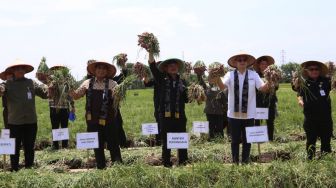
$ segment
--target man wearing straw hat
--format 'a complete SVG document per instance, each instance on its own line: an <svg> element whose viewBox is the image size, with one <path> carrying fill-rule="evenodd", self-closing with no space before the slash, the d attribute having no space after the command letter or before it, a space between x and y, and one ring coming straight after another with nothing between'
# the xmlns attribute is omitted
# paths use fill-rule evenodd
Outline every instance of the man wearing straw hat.
<svg viewBox="0 0 336 188"><path fill-rule="evenodd" d="M122 160L119 145L119 133L115 116L115 113L112 106L113 102L113 98L112 94L117 84L116 82L110 79L116 74L116 69L114 65L110 64L105 61L95 61L87 66L87 71L95 77L84 81L80 87L76 91L70 92L70 95L76 100L86 95L86 112L87 132L98 132L99 148L94 150L96 160L98 169L102 169L106 168L106 161L104 151L105 145L105 141L107 144L107 148L110 152L112 162L122 162Z"/></svg>
<svg viewBox="0 0 336 188"><path fill-rule="evenodd" d="M3 114L4 128L7 129L8 129L8 114L7 101L6 96L3 96L2 99L3 110ZM13 79L13 75L12 74L5 71L1 73L0 74L0 79L4 80L5 81L11 80Z"/></svg>
<svg viewBox="0 0 336 188"><path fill-rule="evenodd" d="M266 121L267 125L268 135L269 140L273 142L274 136L274 122L276 114L276 109L277 97L275 92L274 94L268 93L264 93L260 91L255 91L257 92L256 99L257 97L256 106L258 108L267 108L269 109L268 118ZM257 59L253 66L255 71L256 71L261 78L264 78L264 72L268 66L273 65L275 62L273 58L274 57L269 56L265 55L267 56L262 56ZM261 124L261 120L255 120L255 125L259 126ZM278 88L277 86L276 91Z"/></svg>
<svg viewBox="0 0 336 188"><path fill-rule="evenodd" d="M52 129L67 128L68 128L69 117L70 111L74 113L75 113L75 105L73 100L69 95L69 91L63 91L65 92L63 95L67 97L62 97L62 95L59 90L59 86L56 85L49 88L49 100L50 114L50 118L52 126ZM62 69L69 69L63 65L57 65L52 67L49 70L51 75L52 75L57 71L62 71ZM57 141L53 141L53 146L51 147L55 150L59 150L59 142ZM63 140L62 143L62 148L67 148L68 146L68 140Z"/></svg>
<svg viewBox="0 0 336 188"><path fill-rule="evenodd" d="M15 155L10 155L11 161L11 167L12 171L17 171L19 166L19 159L21 143L23 145L25 154L25 167L30 169L33 165L34 159L34 147L36 138L37 130L37 119L35 103L35 97L36 95L46 99L47 97L47 91L43 88L30 79L25 78L25 74L33 71L34 68L30 65L26 64L20 60L16 60L14 64L10 66L5 71L14 75L13 80L9 80L4 84L0 84L0 95L4 95L7 99L8 111L8 126L10 130L10 137L15 138L16 142L16 146Z"/></svg>
<svg viewBox="0 0 336 188"><path fill-rule="evenodd" d="M331 82L330 78L325 77L328 73L328 69L326 65L320 62L316 61L307 61L303 63L302 62L301 66L303 70L302 76L306 78L306 81L300 85L295 85L298 92L298 101L299 105L303 108L304 118L304 124L303 124L307 139L306 148L309 161L310 160L314 159L315 155L316 147L316 143L318 136L321 140L321 151L322 155L331 152L331 146L332 126L332 119L331 100L330 96L331 86Z"/></svg>
<svg viewBox="0 0 336 188"><path fill-rule="evenodd" d="M228 89L228 110L227 114L231 128L231 146L233 162L235 164L239 164L239 145L242 139L243 148L242 149L242 163L245 164L249 163L251 144L247 143L246 136L246 132L245 128L254 125L254 120L256 112L256 89L263 91L268 91L268 84L264 83L256 72L248 69L255 62L255 58L251 55L245 53L241 53L231 57L228 61L228 64L236 70L228 72L223 79L218 78L217 81L218 86L223 90L226 88Z"/></svg>
<svg viewBox="0 0 336 188"><path fill-rule="evenodd" d="M181 79L179 74L184 68L184 63L182 60L174 58L165 60L158 65L156 65L153 53L149 52L149 60L150 68L155 80L157 83L159 88L158 91L160 92L159 97L159 119L161 127L162 141L162 151L163 165L166 167L171 167L172 165L170 160L171 154L171 150L167 148L167 133L172 132L186 132L186 124L187 120L185 112L185 105L188 101L187 94L187 90L185 81ZM187 163L188 157L187 149L178 149L178 165L184 165Z"/></svg>

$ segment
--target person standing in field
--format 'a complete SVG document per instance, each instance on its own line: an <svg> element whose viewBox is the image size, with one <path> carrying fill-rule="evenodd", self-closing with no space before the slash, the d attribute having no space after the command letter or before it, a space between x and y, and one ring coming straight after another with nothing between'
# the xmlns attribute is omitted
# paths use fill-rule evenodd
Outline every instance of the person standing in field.
<svg viewBox="0 0 336 188"><path fill-rule="evenodd" d="M276 105L278 100L275 91L274 94L269 93L265 93L257 90L256 93L256 107L259 108L268 108L268 119L266 120L268 133L268 137L270 141L274 141L274 122L276 115ZM270 56L262 56L258 58L253 66L255 71L256 71L261 78L264 78L264 72L268 66L272 65L275 63L274 59ZM261 126L261 120L255 120L255 125L259 126L260 124ZM276 91L278 88L277 86Z"/></svg>
<svg viewBox="0 0 336 188"><path fill-rule="evenodd" d="M310 161L315 157L316 147L316 143L318 136L321 140L321 151L322 155L331 152L331 146L332 126L332 119L331 100L330 96L331 86L331 82L330 78L327 78L328 69L326 65L320 62L316 61L308 61L301 64L303 71L303 76L307 78L302 87L296 80L293 89L298 92L298 104L303 108L304 120L303 126L306 134L307 140L306 144L307 156Z"/></svg>
<svg viewBox="0 0 336 188"><path fill-rule="evenodd" d="M96 160L98 169L102 169L106 168L106 160L104 152L105 146L105 141L107 144L107 148L110 152L112 162L122 162L122 159L119 144L119 133L117 125L117 121L115 115L116 112L114 111L112 106L113 102L113 98L112 94L117 84L116 82L108 78L112 78L116 75L116 70L115 66L104 61L95 61L87 66L87 71L95 77L84 81L80 87L77 90L70 92L70 96L76 100L86 95L86 114L85 114L87 125L87 132L98 132L99 148L95 149L94 150Z"/></svg>
<svg viewBox="0 0 336 188"><path fill-rule="evenodd" d="M153 87L154 92L153 94L154 112L154 116L156 121L158 125L158 133L155 137L155 144L158 146L162 145L161 144L161 125L159 119L159 97L160 93L158 84L157 83L154 78L149 79L148 76L145 76L144 79L144 83L145 87ZM160 61L156 63L157 65L161 63L161 61Z"/></svg>
<svg viewBox="0 0 336 188"><path fill-rule="evenodd" d="M3 116L4 128L7 129L8 129L8 114L7 101L6 96L3 96L2 98L3 112ZM12 74L5 71L1 73L0 74L0 79L4 80L5 81L11 80L13 79L13 75Z"/></svg>
<svg viewBox="0 0 336 188"><path fill-rule="evenodd" d="M228 72L223 79L219 78L217 80L217 84L221 90L228 89L228 110L227 115L229 119L229 123L231 127L231 146L233 163L239 164L239 147L241 140L243 145L242 156L242 163L245 164L249 163L251 144L247 143L246 136L246 127L254 126L254 120L256 112L256 89L265 92L268 90L268 84L265 84L256 72L248 69L248 68L252 66L255 61L254 57L248 54L241 53L237 55L233 56L228 60L228 64L236 70Z"/></svg>
<svg viewBox="0 0 336 188"><path fill-rule="evenodd" d="M67 128L68 128L69 117L70 111L74 113L75 113L75 105L73 100L69 95L69 91L65 91L64 95L67 97L62 97L60 92L56 85L56 89L55 87L49 88L49 101L50 113L50 117L52 128L52 129ZM50 68L51 75L56 71L61 71L62 69L66 69L68 68L62 65L58 65ZM57 141L53 141L52 149L57 150L59 149L59 142ZM67 148L68 146L68 140L63 140L62 143L62 148Z"/></svg>
<svg viewBox="0 0 336 188"><path fill-rule="evenodd" d="M216 84L216 80L212 78L208 77L209 79L209 85L206 84L203 78L203 76L204 72L195 72L197 76L198 81L203 88L204 88L206 96L206 101L204 111L205 114L209 123L209 140L211 140L218 136L223 137L224 135L224 128L227 127L227 133L229 136L229 131L227 117L227 90L226 88L223 92Z"/></svg>
<svg viewBox="0 0 336 188"><path fill-rule="evenodd" d="M167 148L167 133L174 132L186 132L186 124L187 120L185 112L185 105L188 101L187 94L187 90L185 81L181 78L179 73L183 70L184 66L184 62L182 60L174 58L175 59L168 59L162 62L158 65L156 65L153 53L149 52L149 62L151 71L154 77L155 81L158 85L160 93L159 96L159 120L161 125L162 143L162 151L163 165L166 167L171 167L172 163L170 160L171 154L171 150ZM187 163L188 157L187 149L178 149L178 161L179 165L184 165Z"/></svg>
<svg viewBox="0 0 336 188"><path fill-rule="evenodd" d="M14 64L10 66L5 71L14 75L13 80L9 80L5 83L0 85L0 95L5 96L7 100L8 112L8 126L10 130L10 137L15 138L16 146L15 150L15 154L10 156L11 164L11 171L19 171L19 164L20 148L22 143L24 148L25 162L25 167L30 169L33 165L34 159L34 149L37 131L37 119L35 101L35 95L39 96L44 99L47 99L47 88L44 88L36 83L32 79L25 78L25 74L33 71L35 69L30 65L26 64L20 60L16 60Z"/></svg>

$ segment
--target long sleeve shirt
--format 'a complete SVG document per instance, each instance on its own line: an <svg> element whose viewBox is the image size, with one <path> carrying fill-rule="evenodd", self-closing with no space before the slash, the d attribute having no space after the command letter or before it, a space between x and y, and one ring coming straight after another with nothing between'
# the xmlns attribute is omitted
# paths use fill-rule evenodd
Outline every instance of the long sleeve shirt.
<svg viewBox="0 0 336 188"><path fill-rule="evenodd" d="M38 84L31 79L23 78L22 79L12 80L2 84L0 86L1 93L7 98L8 118L8 125L15 125L30 124L37 123L37 119L35 103L35 96L38 96L44 99L48 98L47 92L47 88L42 85Z"/></svg>
<svg viewBox="0 0 336 188"><path fill-rule="evenodd" d="M159 109L160 117L164 117L165 111L165 107L166 103L165 98L167 94L167 90L170 90L170 94L169 99L170 97L169 103L171 112L173 115L176 111L176 106L177 92L181 92L180 93L180 100L178 101L179 107L179 111L180 117L185 118L186 118L185 113L185 105L188 101L186 84L184 80L182 80L183 84L181 88L177 88L175 83L174 85L175 80L173 80L170 76L165 73L160 72L155 63L151 63L150 66L151 71L153 75L155 82L157 82L160 93L159 96ZM166 84L168 80L169 78L170 84L168 88L167 88ZM177 91L177 89L181 90Z"/></svg>

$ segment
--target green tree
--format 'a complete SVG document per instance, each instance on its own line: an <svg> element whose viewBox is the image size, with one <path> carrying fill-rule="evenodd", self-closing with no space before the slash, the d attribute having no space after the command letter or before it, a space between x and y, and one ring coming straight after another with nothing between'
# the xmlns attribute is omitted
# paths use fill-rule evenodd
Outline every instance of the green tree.
<svg viewBox="0 0 336 188"><path fill-rule="evenodd" d="M289 83L291 81L292 73L293 71L297 70L297 69L300 65L297 63L293 62L289 62L289 63L281 65L280 68L281 69L283 73L283 77L282 82L287 83Z"/></svg>

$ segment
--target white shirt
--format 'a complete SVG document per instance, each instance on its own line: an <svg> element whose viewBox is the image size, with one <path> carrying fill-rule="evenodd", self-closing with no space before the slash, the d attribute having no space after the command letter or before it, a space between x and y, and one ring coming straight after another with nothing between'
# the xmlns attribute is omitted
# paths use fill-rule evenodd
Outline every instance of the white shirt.
<svg viewBox="0 0 336 188"><path fill-rule="evenodd" d="M243 117L241 113L237 116L234 111L234 71L231 71L226 74L222 79L223 83L228 89L228 108L227 115L229 118L242 119L251 119L255 118L256 110L256 88L258 89L264 85L264 83L257 73L256 72L251 70L247 70L248 72L248 80L249 88L248 93L247 112L247 116ZM243 85L246 73L246 70L242 75L238 70L239 88L239 112L241 112L242 106L242 97Z"/></svg>

